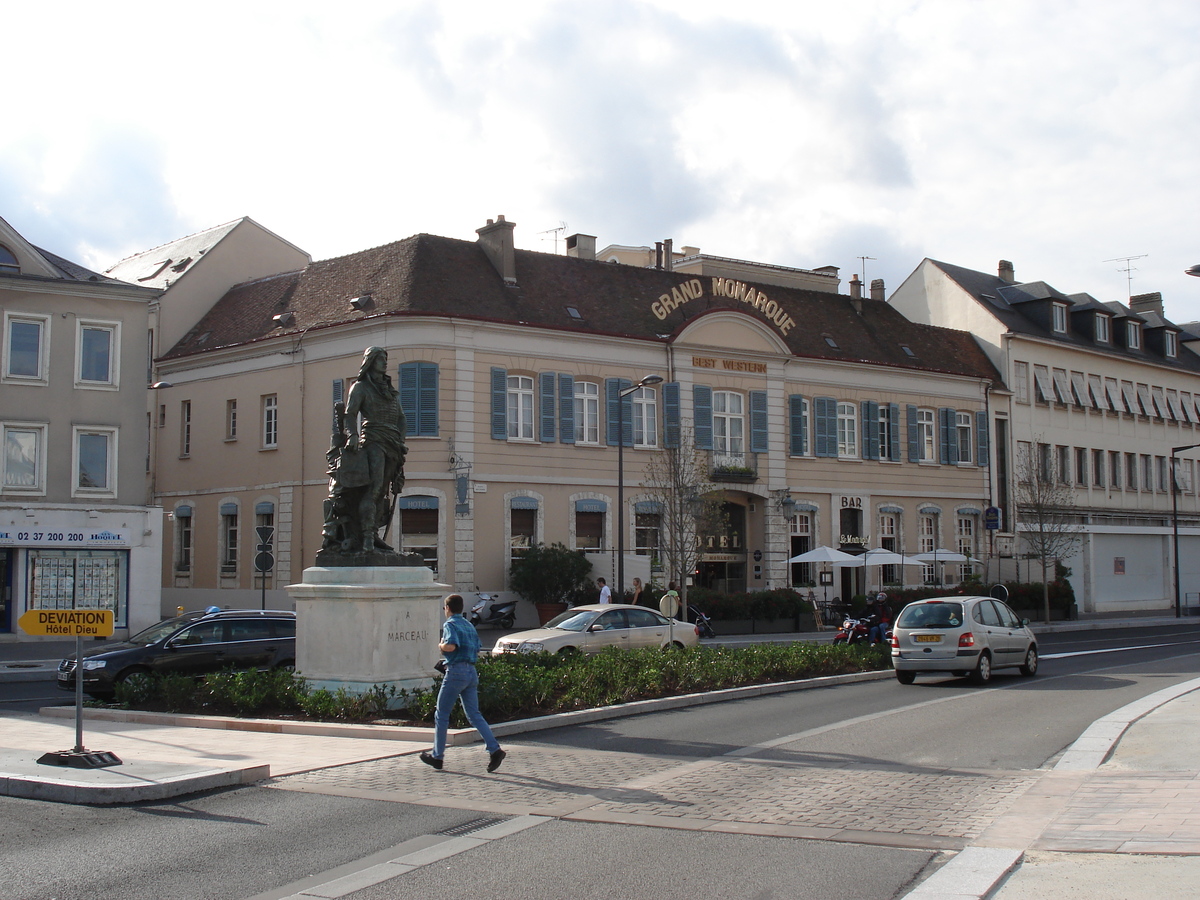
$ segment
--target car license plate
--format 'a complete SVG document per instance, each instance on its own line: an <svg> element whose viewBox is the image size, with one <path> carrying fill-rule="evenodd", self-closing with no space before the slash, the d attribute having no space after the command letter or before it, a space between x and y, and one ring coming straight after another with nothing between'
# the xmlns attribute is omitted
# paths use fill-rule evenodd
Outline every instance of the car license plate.
<svg viewBox="0 0 1200 900"><path fill-rule="evenodd" d="M915 635L913 641L919 643L935 643L940 642L942 636L938 635Z"/></svg>

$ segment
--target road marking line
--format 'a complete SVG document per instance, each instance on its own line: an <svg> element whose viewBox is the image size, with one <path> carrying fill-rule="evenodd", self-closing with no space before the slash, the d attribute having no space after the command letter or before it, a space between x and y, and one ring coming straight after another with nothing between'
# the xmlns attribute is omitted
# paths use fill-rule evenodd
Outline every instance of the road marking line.
<svg viewBox="0 0 1200 900"><path fill-rule="evenodd" d="M1170 642L1147 645L1079 651L1049 654L1044 654L1039 657L1043 660L1102 654L1144 649L1153 649L1165 647L1175 647L1187 644L1200 643L1200 641L1186 641L1182 642Z"/></svg>

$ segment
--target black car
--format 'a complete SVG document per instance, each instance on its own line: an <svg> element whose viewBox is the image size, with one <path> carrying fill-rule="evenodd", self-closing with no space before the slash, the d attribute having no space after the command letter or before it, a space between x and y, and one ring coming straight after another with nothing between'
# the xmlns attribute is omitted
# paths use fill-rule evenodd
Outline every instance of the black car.
<svg viewBox="0 0 1200 900"><path fill-rule="evenodd" d="M227 669L268 669L294 666L296 619L294 612L271 610L221 610L210 612L196 611L160 622L122 642L100 645L84 651L83 690L93 697L107 697L113 694L115 684L149 673L177 673L198 676ZM74 691L76 684L76 659L73 653L59 664L57 678L58 688Z"/></svg>

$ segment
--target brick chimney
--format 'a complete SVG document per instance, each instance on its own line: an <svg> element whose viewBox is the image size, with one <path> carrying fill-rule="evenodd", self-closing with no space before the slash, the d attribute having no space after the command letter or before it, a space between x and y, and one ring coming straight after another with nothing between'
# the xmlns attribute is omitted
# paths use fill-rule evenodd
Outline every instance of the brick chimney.
<svg viewBox="0 0 1200 900"><path fill-rule="evenodd" d="M584 234L574 234L566 238L566 256L581 259L596 260L596 237Z"/></svg>
<svg viewBox="0 0 1200 900"><path fill-rule="evenodd" d="M856 299L861 299L863 284L857 273L853 275L849 285L851 298Z"/></svg>
<svg viewBox="0 0 1200 900"><path fill-rule="evenodd" d="M1012 262L1007 260L1000 260L998 266L998 277L1003 281L1009 284L1016 284L1014 266Z"/></svg>
<svg viewBox="0 0 1200 900"><path fill-rule="evenodd" d="M1163 302L1161 292L1153 292L1131 296L1129 300L1129 306L1134 312L1139 314L1148 312L1157 314L1158 316L1163 317Z"/></svg>
<svg viewBox="0 0 1200 900"><path fill-rule="evenodd" d="M485 227L477 229L478 243L507 285L516 285L514 233L515 223L507 222L502 214L494 221L489 218Z"/></svg>
<svg viewBox="0 0 1200 900"><path fill-rule="evenodd" d="M880 301L885 301L885 287L883 279L872 279L870 286L870 299Z"/></svg>

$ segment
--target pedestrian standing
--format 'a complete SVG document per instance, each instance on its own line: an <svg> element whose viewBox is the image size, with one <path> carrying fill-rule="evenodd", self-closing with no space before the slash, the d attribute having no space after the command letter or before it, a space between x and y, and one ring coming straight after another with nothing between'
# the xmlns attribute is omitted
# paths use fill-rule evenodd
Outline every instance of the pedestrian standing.
<svg viewBox="0 0 1200 900"><path fill-rule="evenodd" d="M674 581L668 583L668 590L664 593L660 599L659 605L661 613L669 618L673 619L678 616L680 609L680 598L676 589L676 585Z"/></svg>
<svg viewBox="0 0 1200 900"><path fill-rule="evenodd" d="M597 582L600 587L600 593L598 602L601 604L606 604L611 603L611 590L603 577L597 578Z"/></svg>
<svg viewBox="0 0 1200 900"><path fill-rule="evenodd" d="M643 590L643 586L640 578L634 577L632 584L632 598L631 603L634 605L640 605L640 597Z"/></svg>
<svg viewBox="0 0 1200 900"><path fill-rule="evenodd" d="M488 772L494 772L506 756L478 708L478 677L476 666L480 643L476 629L463 617L464 599L460 594L447 595L444 605L446 619L443 624L439 646L446 665L436 704L434 745L431 751L425 751L420 754L421 761L437 770L442 770L450 713L460 699L469 722L479 733L489 754Z"/></svg>

